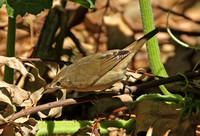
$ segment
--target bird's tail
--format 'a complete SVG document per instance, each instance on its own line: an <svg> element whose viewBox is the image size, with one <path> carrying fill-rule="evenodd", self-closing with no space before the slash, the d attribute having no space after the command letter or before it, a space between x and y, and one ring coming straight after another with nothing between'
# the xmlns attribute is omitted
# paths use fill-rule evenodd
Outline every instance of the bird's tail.
<svg viewBox="0 0 200 136"><path fill-rule="evenodd" d="M124 50L129 50L133 53L136 53L143 45L144 44L155 35L158 33L159 29L160 28L157 28L153 30L152 31L145 35L141 38L131 44L123 49Z"/></svg>

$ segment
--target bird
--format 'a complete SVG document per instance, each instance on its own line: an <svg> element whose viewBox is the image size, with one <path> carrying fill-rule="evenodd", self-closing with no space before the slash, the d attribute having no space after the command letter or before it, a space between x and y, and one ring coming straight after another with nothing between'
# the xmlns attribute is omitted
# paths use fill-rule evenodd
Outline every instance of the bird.
<svg viewBox="0 0 200 136"><path fill-rule="evenodd" d="M43 92L43 94L46 93L50 93L60 89L72 90L80 92L85 92L99 90L104 90L109 88L115 83L121 80L125 77L126 71L127 68L129 63L138 50L150 39L155 35L158 33L159 29L158 27L150 32L123 49L107 50L109 51L100 52L89 55L80 59L74 63L62 69L61 70L53 79L53 80L49 85Z"/></svg>

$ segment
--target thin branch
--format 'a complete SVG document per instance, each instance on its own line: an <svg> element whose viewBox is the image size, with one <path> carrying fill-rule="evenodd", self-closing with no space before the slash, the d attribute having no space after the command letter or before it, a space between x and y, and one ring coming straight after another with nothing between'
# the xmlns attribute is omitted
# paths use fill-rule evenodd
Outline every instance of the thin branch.
<svg viewBox="0 0 200 136"><path fill-rule="evenodd" d="M84 56L86 56L87 55L85 51L81 48L81 45L79 41L74 34L70 31L68 31L67 34L74 42L76 45L76 46L78 49L83 55Z"/></svg>
<svg viewBox="0 0 200 136"><path fill-rule="evenodd" d="M160 78L159 80L155 80L141 84L131 87L132 89L133 94L135 91L139 92L141 90L151 88L156 87L160 85L171 83L185 80L185 78L184 77L180 75L175 75L177 76L173 76L166 78ZM200 72L198 72L194 71L194 72L185 73L184 75L189 79L191 79L195 78L200 77Z"/></svg>
<svg viewBox="0 0 200 136"><path fill-rule="evenodd" d="M36 112L45 110L57 107L71 105L84 103L92 101L97 101L102 98L112 97L113 96L117 94L111 93L105 93L107 94L102 94L92 95L92 96L90 95L86 97L78 98L75 99L71 98L63 100L55 101L56 102L51 102L44 104L29 108L30 109L23 110L14 114L11 118L10 121L13 121L18 118L30 115L31 114Z"/></svg>
<svg viewBox="0 0 200 136"><path fill-rule="evenodd" d="M47 61L51 62L55 62L55 63L69 65L73 63L64 61L61 60L49 59L35 58L17 58L21 61L24 62L29 61L42 62L49 62Z"/></svg>
<svg viewBox="0 0 200 136"><path fill-rule="evenodd" d="M36 112L41 111L52 108L63 106L78 104L93 101L97 101L102 98L108 98L117 95L116 93L105 93L103 94L99 93L101 94L92 95L92 96L90 95L86 97L78 98L74 99L70 98L70 99L61 100L40 105L33 107L30 108L16 113L11 117L10 121L14 121L16 119L21 117L30 115L31 114ZM179 75L175 75L177 76L174 76L166 78L162 78L158 80L155 80L145 83L134 86L132 86L133 90L132 90L134 95L135 91L139 92L140 90L147 89L154 87L156 87L160 85L166 84L174 82L181 81L185 80L185 78ZM191 73L186 73L185 75L188 79L192 79L195 78L200 77L200 72L189 72Z"/></svg>

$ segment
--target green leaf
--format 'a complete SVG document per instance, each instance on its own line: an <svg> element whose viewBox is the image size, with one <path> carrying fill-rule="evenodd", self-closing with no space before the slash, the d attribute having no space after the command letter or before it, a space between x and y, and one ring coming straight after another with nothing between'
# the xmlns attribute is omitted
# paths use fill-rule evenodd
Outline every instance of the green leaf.
<svg viewBox="0 0 200 136"><path fill-rule="evenodd" d="M5 2L5 0L0 0L0 9Z"/></svg>
<svg viewBox="0 0 200 136"><path fill-rule="evenodd" d="M7 12L9 17L16 17L18 15L24 16L26 13L30 13L36 15L45 9L47 9L51 8L52 4L52 0L7 0L7 4L6 6Z"/></svg>
<svg viewBox="0 0 200 136"><path fill-rule="evenodd" d="M95 0L69 0L75 3L79 4L87 8L94 9L95 5Z"/></svg>
<svg viewBox="0 0 200 136"><path fill-rule="evenodd" d="M155 94L148 94L142 95L135 100L138 101L149 99L157 101L172 102L178 103L183 100L185 99L181 96L177 94L169 95L162 95L157 93Z"/></svg>
<svg viewBox="0 0 200 136"><path fill-rule="evenodd" d="M5 3L6 5L6 9L9 17L13 18L14 16L14 9L12 7L11 8L7 2Z"/></svg>

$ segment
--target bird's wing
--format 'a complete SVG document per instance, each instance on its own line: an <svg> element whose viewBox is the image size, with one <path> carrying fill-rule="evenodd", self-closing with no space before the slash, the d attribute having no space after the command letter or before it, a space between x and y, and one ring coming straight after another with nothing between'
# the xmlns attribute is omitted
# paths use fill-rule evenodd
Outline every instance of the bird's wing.
<svg viewBox="0 0 200 136"><path fill-rule="evenodd" d="M101 59L100 64L99 63L100 69L98 75L99 78L94 81L93 83L97 82L100 78L112 69L122 60L127 57L130 53L130 51L128 50L112 50L110 51L104 52L104 56L103 54L100 59Z"/></svg>

